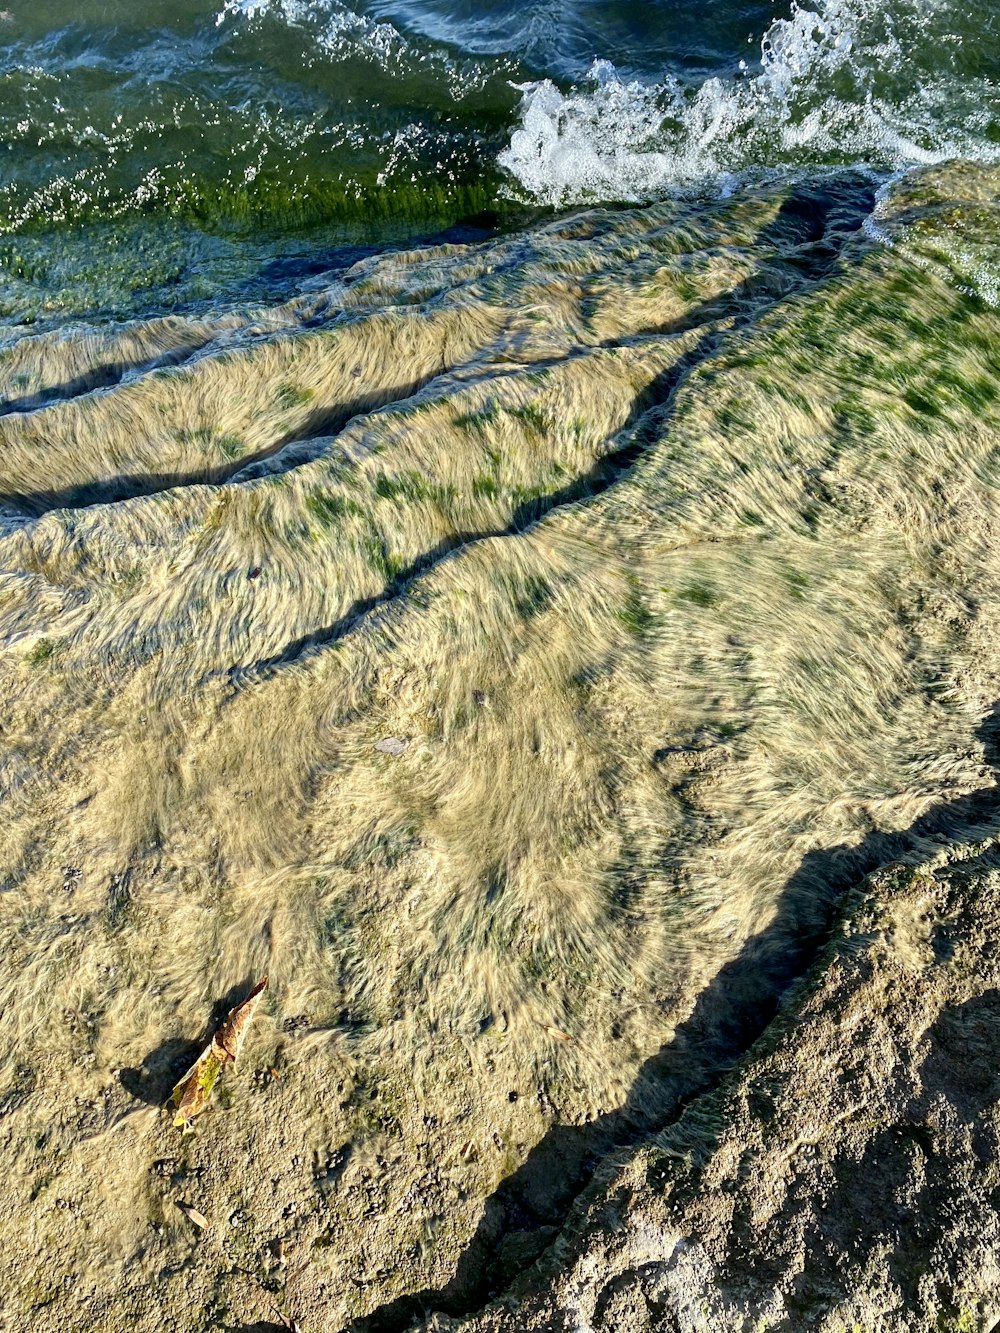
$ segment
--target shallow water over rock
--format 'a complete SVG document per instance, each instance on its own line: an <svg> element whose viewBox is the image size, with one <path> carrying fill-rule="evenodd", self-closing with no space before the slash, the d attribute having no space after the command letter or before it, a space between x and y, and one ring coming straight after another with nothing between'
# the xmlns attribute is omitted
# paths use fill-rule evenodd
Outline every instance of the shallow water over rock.
<svg viewBox="0 0 1000 1333"><path fill-rule="evenodd" d="M5 1128L0 1232L12 1257L9 1308L36 1328L155 1328L195 1307L205 1327L254 1326L280 1308L306 1328L403 1327L424 1309L471 1314L555 1239L594 1168L662 1132L766 1029L781 995L822 949L840 896L877 868L990 838L991 741L982 724L996 700L998 314L971 276L996 271L996 175L972 165L928 169L877 195L868 173L844 172L703 201L584 211L509 237L370 255L306 278L289 298L13 337L0 364L0 594L2 755L0 1097ZM156 1111L206 1030L263 974L271 980L241 1063L186 1141ZM198 1241L179 1201L212 1223Z"/></svg>

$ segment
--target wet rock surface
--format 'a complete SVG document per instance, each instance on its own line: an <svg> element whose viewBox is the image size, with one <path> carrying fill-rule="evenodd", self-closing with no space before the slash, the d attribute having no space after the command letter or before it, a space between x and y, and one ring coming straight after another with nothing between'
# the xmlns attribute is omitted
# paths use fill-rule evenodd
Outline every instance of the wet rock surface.
<svg viewBox="0 0 1000 1333"><path fill-rule="evenodd" d="M778 1017L716 1091L690 1104L679 1119L618 1162L604 1167L575 1208L557 1247L501 1301L463 1321L431 1320L427 1329L688 1330L994 1329L1000 1317L1000 1114L996 1051L1000 1005L1000 849L990 836L958 858L943 850L879 871L847 897L830 940L804 978L784 996Z"/></svg>
<svg viewBox="0 0 1000 1333"><path fill-rule="evenodd" d="M583 212L517 237L362 259L279 307L22 338L0 367L19 408L0 417L0 800L0 1170L0 1228L10 1274L0 1326L44 1332L299 1327L307 1333L465 1326L484 1329L989 1329L996 1316L995 839L1000 586L1000 315L969 283L996 258L997 177L959 165L927 172L876 202L871 180L849 173L711 202ZM266 973L270 982L243 1053L188 1136L161 1105L231 1007Z"/></svg>

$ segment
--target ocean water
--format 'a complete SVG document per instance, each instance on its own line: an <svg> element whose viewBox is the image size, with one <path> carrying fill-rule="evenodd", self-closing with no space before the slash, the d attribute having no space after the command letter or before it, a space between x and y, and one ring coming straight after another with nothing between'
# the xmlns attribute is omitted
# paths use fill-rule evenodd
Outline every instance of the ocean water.
<svg viewBox="0 0 1000 1333"><path fill-rule="evenodd" d="M0 14L0 111L5 169L0 176L0 318L11 326L149 308L184 308L228 296L271 297L310 268L372 248L448 233L473 236L522 225L541 211L597 201L645 201L675 192L719 194L766 175L861 165L882 176L955 157L991 162L1000 159L1000 13L990 0L766 0L353 0L22 0Z"/></svg>

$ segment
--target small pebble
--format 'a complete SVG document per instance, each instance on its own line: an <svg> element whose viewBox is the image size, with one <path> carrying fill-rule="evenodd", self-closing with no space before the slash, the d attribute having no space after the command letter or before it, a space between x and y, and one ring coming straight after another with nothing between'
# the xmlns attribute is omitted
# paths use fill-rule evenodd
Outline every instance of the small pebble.
<svg viewBox="0 0 1000 1333"><path fill-rule="evenodd" d="M401 755L409 746L409 741L407 740L395 737L387 737L375 742L374 748L378 751L387 754L395 756Z"/></svg>

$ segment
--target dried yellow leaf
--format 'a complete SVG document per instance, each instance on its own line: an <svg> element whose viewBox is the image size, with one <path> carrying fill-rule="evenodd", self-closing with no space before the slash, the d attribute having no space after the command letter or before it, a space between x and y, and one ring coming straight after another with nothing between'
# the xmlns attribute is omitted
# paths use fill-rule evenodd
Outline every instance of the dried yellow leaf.
<svg viewBox="0 0 1000 1333"><path fill-rule="evenodd" d="M216 1040L230 1058L236 1062L248 1027L268 981L266 975L257 984L246 999L230 1011L216 1036Z"/></svg>
<svg viewBox="0 0 1000 1333"><path fill-rule="evenodd" d="M176 1085L170 1099L178 1110L173 1123L178 1128L187 1129L192 1121L204 1108L224 1065L230 1058L224 1048L219 1045L215 1037L188 1072Z"/></svg>
<svg viewBox="0 0 1000 1333"><path fill-rule="evenodd" d="M242 1046L246 1031L269 979L265 976L254 988L246 999L231 1010L207 1047L173 1090L170 1101L177 1109L173 1125L186 1131L195 1117L201 1113L225 1064L236 1060Z"/></svg>

